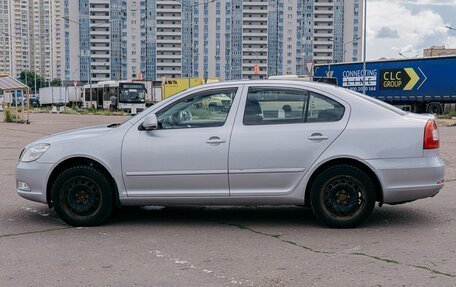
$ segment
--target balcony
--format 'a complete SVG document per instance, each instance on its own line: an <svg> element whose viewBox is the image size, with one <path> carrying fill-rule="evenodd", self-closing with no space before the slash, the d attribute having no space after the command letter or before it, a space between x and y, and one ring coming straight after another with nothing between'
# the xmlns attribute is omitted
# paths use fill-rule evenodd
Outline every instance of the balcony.
<svg viewBox="0 0 456 287"><path fill-rule="evenodd" d="M243 43L245 47L245 44L261 44L259 43L266 45L267 45L268 41L266 37L265 37L261 40L258 38L254 38L250 39L245 37L243 37Z"/></svg>
<svg viewBox="0 0 456 287"><path fill-rule="evenodd" d="M314 17L314 21L317 22L333 22L334 18L325 16L326 17L321 16L319 17Z"/></svg>
<svg viewBox="0 0 456 287"><path fill-rule="evenodd" d="M333 51L333 49L323 48L315 48L312 50L316 53L332 53Z"/></svg>
<svg viewBox="0 0 456 287"><path fill-rule="evenodd" d="M171 51L171 52L176 51L180 51L183 49L180 46L180 44L178 47L174 47L170 46L161 47L157 45L157 51Z"/></svg>
<svg viewBox="0 0 456 287"><path fill-rule="evenodd" d="M334 33L314 33L314 38L332 38L333 34Z"/></svg>
<svg viewBox="0 0 456 287"><path fill-rule="evenodd" d="M158 36L179 36L179 38L182 34L182 32L180 31L171 32L169 31L157 31L156 34Z"/></svg>
<svg viewBox="0 0 456 287"><path fill-rule="evenodd" d="M331 15L335 12L331 9L315 9L314 12L315 15L320 14L331 14Z"/></svg>
<svg viewBox="0 0 456 287"><path fill-rule="evenodd" d="M163 55L157 54L156 57L158 59L181 59L182 57L182 55L178 54L174 55L170 54Z"/></svg>
<svg viewBox="0 0 456 287"><path fill-rule="evenodd" d="M313 59L315 61L332 61L332 56L313 56L312 60Z"/></svg>

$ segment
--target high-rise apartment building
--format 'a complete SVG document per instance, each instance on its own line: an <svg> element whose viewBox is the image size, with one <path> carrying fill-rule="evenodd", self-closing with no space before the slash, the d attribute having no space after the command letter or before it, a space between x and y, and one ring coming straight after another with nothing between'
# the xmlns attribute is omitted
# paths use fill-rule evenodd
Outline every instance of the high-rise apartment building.
<svg viewBox="0 0 456 287"><path fill-rule="evenodd" d="M64 80L74 80L78 81L81 79L82 67L81 56L83 51L80 47L80 37L83 37L80 33L80 22L77 22L78 18L72 19L71 17L75 15L79 15L80 4L79 1L63 0L63 28L64 40L62 44L62 65L64 76ZM87 65L85 70L86 72L88 67Z"/></svg>
<svg viewBox="0 0 456 287"><path fill-rule="evenodd" d="M81 63L81 79L88 78L89 73L93 82L108 80L111 78L111 5L110 0L81 0L79 9L80 15L79 21L80 31L80 48L81 54L79 55Z"/></svg>
<svg viewBox="0 0 456 287"><path fill-rule="evenodd" d="M344 0L344 16L343 49L342 62L355 62L361 60L362 52L362 47L363 25L364 17L363 13L364 9L364 0Z"/></svg>
<svg viewBox="0 0 456 287"><path fill-rule="evenodd" d="M362 35L362 0L303 0L298 2L298 15L301 15L301 21L298 20L298 42L297 57L297 73L302 74L306 73L306 63L322 64L331 62L358 61L360 56L361 46L360 36Z"/></svg>
<svg viewBox="0 0 456 287"><path fill-rule="evenodd" d="M308 63L317 64L359 60L362 48L360 38L362 34L362 0L148 0L63 0L65 8L65 15L77 23L78 37L74 36L74 25L70 23L65 24L65 79L77 79L74 74L79 74L79 79L97 81L141 78L146 79L193 77L217 77L221 79L262 79L272 75L293 74L307 74Z"/></svg>
<svg viewBox="0 0 456 287"><path fill-rule="evenodd" d="M34 71L41 75L48 80L59 78L60 79L63 73L62 60L62 41L63 37L62 30L62 0L56 0L43 1L38 0L2 0L0 3L0 27L1 31L0 42L0 71L8 73L17 78L23 70Z"/></svg>
<svg viewBox="0 0 456 287"><path fill-rule="evenodd" d="M165 77L183 77L182 68L182 50L183 45L182 41L183 19L182 15L184 6L190 1L184 2L184 5L176 1L166 0L157 0L156 7L156 34L155 38L156 46L156 74L157 74L156 78Z"/></svg>
<svg viewBox="0 0 456 287"><path fill-rule="evenodd" d="M253 78L255 75L259 78L266 78L268 74L268 48L269 44L268 33L268 1L262 0L253 0L249 1L243 1L242 10L243 19L242 20L242 78Z"/></svg>
<svg viewBox="0 0 456 287"><path fill-rule="evenodd" d="M0 0L0 62L0 73L4 73L13 75L15 72L13 60L12 39L10 36L11 32L11 7L10 9L11 1L9 0Z"/></svg>

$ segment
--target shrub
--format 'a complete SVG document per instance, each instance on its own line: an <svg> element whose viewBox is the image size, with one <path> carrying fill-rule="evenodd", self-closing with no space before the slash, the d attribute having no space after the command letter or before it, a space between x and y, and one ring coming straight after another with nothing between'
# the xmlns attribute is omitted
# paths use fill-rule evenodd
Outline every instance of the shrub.
<svg viewBox="0 0 456 287"><path fill-rule="evenodd" d="M12 119L11 112L8 108L6 111L5 109L5 122L12 122Z"/></svg>

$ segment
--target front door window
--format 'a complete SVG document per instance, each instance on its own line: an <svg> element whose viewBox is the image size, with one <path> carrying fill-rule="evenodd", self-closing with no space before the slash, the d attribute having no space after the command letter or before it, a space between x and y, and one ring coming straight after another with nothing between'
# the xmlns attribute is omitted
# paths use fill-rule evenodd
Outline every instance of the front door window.
<svg viewBox="0 0 456 287"><path fill-rule="evenodd" d="M157 115L160 130L161 129L172 129L193 128L216 127L223 126L225 123L238 88L231 88L200 93L186 97L180 100L161 111Z"/></svg>

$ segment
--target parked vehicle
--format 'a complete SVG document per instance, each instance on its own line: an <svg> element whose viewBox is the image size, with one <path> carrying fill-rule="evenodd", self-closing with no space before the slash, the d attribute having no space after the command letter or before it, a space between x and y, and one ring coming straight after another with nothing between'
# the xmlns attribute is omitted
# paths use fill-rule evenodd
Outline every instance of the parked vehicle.
<svg viewBox="0 0 456 287"><path fill-rule="evenodd" d="M17 106L22 106L22 104L27 105L27 100L26 96L23 100L22 93L23 92L17 92L17 96L15 92L14 91L11 95L11 104L12 106L16 106L17 103Z"/></svg>
<svg viewBox="0 0 456 287"><path fill-rule="evenodd" d="M71 103L81 103L81 91L79 87L67 86L69 87L45 87L39 89L39 104L44 105L65 105Z"/></svg>
<svg viewBox="0 0 456 287"><path fill-rule="evenodd" d="M117 109L130 112L130 111L135 110L138 112L145 110L146 106L145 104L146 90L144 83L139 83L124 81L103 81L91 85L84 85L84 104L87 108L90 103L98 109L109 109L111 102L110 98L115 95L117 102Z"/></svg>
<svg viewBox="0 0 456 287"><path fill-rule="evenodd" d="M134 80L131 82L135 83L139 83L144 84L146 91L145 101L146 107L148 107L152 105L157 103L162 100L162 82L160 81L139 80L138 80Z"/></svg>
<svg viewBox="0 0 456 287"><path fill-rule="evenodd" d="M392 104L402 109L413 112L426 113L441 114L445 111L449 111L455 107L456 99L456 83L453 79L453 70L456 65L456 56L448 56L444 57L420 58L407 59L370 61L366 65L366 94L378 99ZM321 65L316 65L314 69L314 81L331 81L336 85L356 91L362 92L363 88L363 62L357 62L355 63L341 63Z"/></svg>
<svg viewBox="0 0 456 287"><path fill-rule="evenodd" d="M390 105L359 93L325 84L308 82L271 80L267 81L241 81L206 85L190 89L155 105L120 125L101 126L76 130L41 139L28 145L21 153L16 172L18 194L26 199L49 204L66 223L76 226L89 226L104 223L116 205L261 205L306 205L311 207L318 218L329 226L342 228L358 226L370 215L376 202L383 204L396 204L436 195L444 184L444 163L439 154L439 132L433 116L407 113ZM203 102L210 102L213 97L226 99L229 106L223 109L212 109Z"/></svg>
<svg viewBox="0 0 456 287"><path fill-rule="evenodd" d="M38 94L31 94L30 97L30 106L32 107L36 107L40 106L40 99Z"/></svg>

